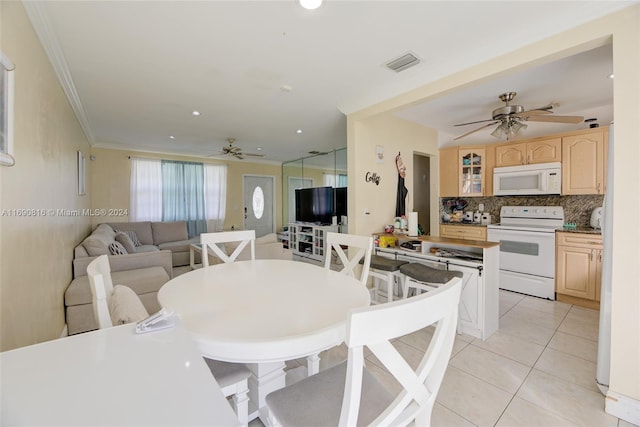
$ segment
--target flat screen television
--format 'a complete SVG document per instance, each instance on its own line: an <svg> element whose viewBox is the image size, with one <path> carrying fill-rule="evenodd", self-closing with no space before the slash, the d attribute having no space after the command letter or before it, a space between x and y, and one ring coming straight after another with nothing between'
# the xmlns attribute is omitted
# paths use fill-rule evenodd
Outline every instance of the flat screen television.
<svg viewBox="0 0 640 427"><path fill-rule="evenodd" d="M332 187L314 187L314 188L295 189L296 221L320 224L331 224L334 210L334 192Z"/></svg>

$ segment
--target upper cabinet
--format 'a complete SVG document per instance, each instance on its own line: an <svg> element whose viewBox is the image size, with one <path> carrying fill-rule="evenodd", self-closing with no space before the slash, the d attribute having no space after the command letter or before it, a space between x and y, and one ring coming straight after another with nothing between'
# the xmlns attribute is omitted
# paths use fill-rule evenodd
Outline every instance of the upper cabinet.
<svg viewBox="0 0 640 427"><path fill-rule="evenodd" d="M472 147L454 147L440 150L439 155L440 197L470 197L491 195L491 190L492 186L487 186L491 180L491 172L487 172L493 167L493 150L488 150L483 146L474 146Z"/></svg>
<svg viewBox="0 0 640 427"><path fill-rule="evenodd" d="M562 142L561 138L551 138L547 139L540 139L527 142L500 144L495 146L495 166L499 167L541 163L558 162L562 162Z"/></svg>
<svg viewBox="0 0 640 427"><path fill-rule="evenodd" d="M484 148L472 147L474 148L460 148L458 154L458 162L460 174L460 179L459 196L484 196L485 169L486 157Z"/></svg>
<svg viewBox="0 0 640 427"><path fill-rule="evenodd" d="M508 143L489 144L482 146L472 146L452 147L439 150L440 184L440 197L468 197L493 195L493 169L499 167L541 163L562 162L562 195L604 194L606 189L606 174L609 126L599 128L589 129Z"/></svg>
<svg viewBox="0 0 640 427"><path fill-rule="evenodd" d="M562 194L567 195L604 194L605 190L606 162L607 162L608 128L597 128L597 130L579 135L567 136L562 138Z"/></svg>

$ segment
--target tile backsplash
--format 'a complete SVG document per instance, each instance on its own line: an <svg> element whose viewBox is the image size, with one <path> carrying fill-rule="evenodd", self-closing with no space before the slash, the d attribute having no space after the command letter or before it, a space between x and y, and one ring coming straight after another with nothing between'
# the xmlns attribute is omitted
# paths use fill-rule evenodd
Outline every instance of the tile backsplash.
<svg viewBox="0 0 640 427"><path fill-rule="evenodd" d="M588 227L592 210L596 207L603 206L604 195L573 195L567 196L549 195L547 196L511 196L442 198L440 200L440 219L443 213L451 213L453 208L447 207L447 202L463 199L467 202L467 206L464 210L474 211L478 211L478 204L484 203L484 212L491 213L493 223L499 222L500 210L501 206L563 206L565 213L565 223L576 223L578 227Z"/></svg>

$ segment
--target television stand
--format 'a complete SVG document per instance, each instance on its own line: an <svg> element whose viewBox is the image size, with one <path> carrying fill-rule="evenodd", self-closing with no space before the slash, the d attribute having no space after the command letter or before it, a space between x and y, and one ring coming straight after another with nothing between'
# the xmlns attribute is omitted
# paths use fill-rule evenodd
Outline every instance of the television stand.
<svg viewBox="0 0 640 427"><path fill-rule="evenodd" d="M330 225L325 226L308 223L297 223L289 223L289 245L294 254L299 256L317 261L323 262L325 258L326 232L339 232L339 227Z"/></svg>

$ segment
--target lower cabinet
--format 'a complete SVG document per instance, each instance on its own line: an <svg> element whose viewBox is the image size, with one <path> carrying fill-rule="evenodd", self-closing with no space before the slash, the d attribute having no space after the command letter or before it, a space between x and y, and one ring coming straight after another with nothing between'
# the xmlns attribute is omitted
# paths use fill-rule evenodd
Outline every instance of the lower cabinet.
<svg viewBox="0 0 640 427"><path fill-rule="evenodd" d="M560 296L564 295L590 301L600 301L601 278L603 251L602 236L592 234L570 233L558 232L556 242L556 292L561 300ZM579 300L575 302L579 304Z"/></svg>
<svg viewBox="0 0 640 427"><path fill-rule="evenodd" d="M487 240L487 230L485 226L461 225L456 225L440 224L440 237L468 240L485 241Z"/></svg>

